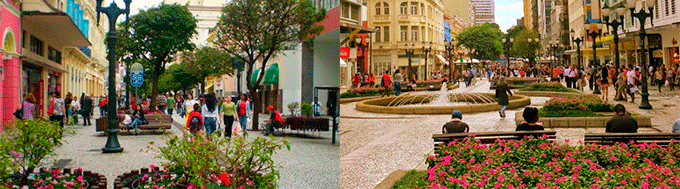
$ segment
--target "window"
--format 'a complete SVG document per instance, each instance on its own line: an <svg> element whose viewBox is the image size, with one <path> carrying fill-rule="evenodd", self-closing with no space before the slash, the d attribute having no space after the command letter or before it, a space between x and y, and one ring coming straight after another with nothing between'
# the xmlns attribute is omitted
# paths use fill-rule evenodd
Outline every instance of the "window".
<svg viewBox="0 0 680 189"><path fill-rule="evenodd" d="M408 14L408 12L407 3L405 2L403 3L401 3L400 8L400 14L404 15L407 14Z"/></svg>
<svg viewBox="0 0 680 189"><path fill-rule="evenodd" d="M402 39L399 41L406 41L408 40L407 36L408 32L407 30L408 30L407 26L401 26L401 28L399 29L401 29L400 33L401 33L400 39Z"/></svg>
<svg viewBox="0 0 680 189"><path fill-rule="evenodd" d="M376 10L375 15L380 15L381 11L381 5L380 3L376 3L375 8L375 12Z"/></svg>
<svg viewBox="0 0 680 189"><path fill-rule="evenodd" d="M359 14L360 14L361 6L359 5L351 5L351 15L350 19L358 21L360 21Z"/></svg>
<svg viewBox="0 0 680 189"><path fill-rule="evenodd" d="M655 2L655 18L658 19L659 17L659 12L660 12L659 8L661 7L658 6L658 2L659 1ZM668 10L666 10L666 14L668 14Z"/></svg>
<svg viewBox="0 0 680 189"><path fill-rule="evenodd" d="M418 28L417 26L413 26L411 27L412 35L412 41L418 41Z"/></svg>
<svg viewBox="0 0 680 189"><path fill-rule="evenodd" d="M390 33L389 26L385 26L381 32L385 33L384 34L383 37L384 35L384 40L382 41L386 42L389 42L390 40Z"/></svg>
<svg viewBox="0 0 680 189"><path fill-rule="evenodd" d="M375 33L375 42L380 42L381 38L381 34L382 30L381 32L380 27L376 26L378 27L375 27L376 32Z"/></svg>
<svg viewBox="0 0 680 189"><path fill-rule="evenodd" d="M671 6L670 4L671 10L671 14L674 15L676 14L676 7L675 0L671 1Z"/></svg>
<svg viewBox="0 0 680 189"><path fill-rule="evenodd" d="M347 18L351 17L350 16L350 4L346 2L342 2L342 17Z"/></svg>
<svg viewBox="0 0 680 189"><path fill-rule="evenodd" d="M665 2L665 14L666 16L670 15L669 13L670 9L669 6L669 2L668 0L664 0ZM657 9L659 9L658 2L657 0L656 5ZM674 1L676 0L671 0ZM657 17L658 19L658 16Z"/></svg>
<svg viewBox="0 0 680 189"><path fill-rule="evenodd" d="M43 50L44 46L43 41L42 41L37 38L33 36L31 36L30 51L35 53L41 56L44 56Z"/></svg>
<svg viewBox="0 0 680 189"><path fill-rule="evenodd" d="M411 3L411 14L414 15L418 15L418 3Z"/></svg>
<svg viewBox="0 0 680 189"><path fill-rule="evenodd" d="M60 64L61 64L61 52L52 47L48 47L48 59Z"/></svg>
<svg viewBox="0 0 680 189"><path fill-rule="evenodd" d="M424 8L424 4L421 3L420 6L420 13L421 15L425 15Z"/></svg>
<svg viewBox="0 0 680 189"><path fill-rule="evenodd" d="M389 4L387 3L383 3L384 13L384 15L389 15Z"/></svg>

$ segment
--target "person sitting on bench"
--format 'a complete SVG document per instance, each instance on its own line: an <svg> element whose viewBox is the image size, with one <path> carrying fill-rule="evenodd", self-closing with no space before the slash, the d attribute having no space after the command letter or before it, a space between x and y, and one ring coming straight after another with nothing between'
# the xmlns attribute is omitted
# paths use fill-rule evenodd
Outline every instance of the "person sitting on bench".
<svg viewBox="0 0 680 189"><path fill-rule="evenodd" d="M459 110L455 110L452 114L452 121L449 122L445 124L442 128L442 132L443 134L452 133L465 133L469 132L469 126L465 123L461 121L462 119L462 112Z"/></svg>
<svg viewBox="0 0 680 189"><path fill-rule="evenodd" d="M636 120L626 113L625 107L620 104L618 104L614 107L615 115L607 122L606 127L606 132L609 133L637 133L638 125Z"/></svg>
<svg viewBox="0 0 680 189"><path fill-rule="evenodd" d="M148 123L146 119L144 117L144 113L142 108L140 104L136 104L133 108L134 111L132 115L131 114L132 120L133 120L129 126L134 128L134 134L137 135L138 133L138 126L140 125L144 125Z"/></svg>
<svg viewBox="0 0 680 189"><path fill-rule="evenodd" d="M269 133L265 133L268 134L266 135L273 134L274 130L274 128L281 128L281 127L283 124L283 120L281 116L277 110L271 105L266 108L270 111L270 119L266 120L265 119L267 131Z"/></svg>
<svg viewBox="0 0 680 189"><path fill-rule="evenodd" d="M544 130L544 127L536 123L539 120L538 109L534 107L527 107L523 112L523 117L526 123L523 123L517 126L516 131L540 131ZM536 138L540 137L542 136L536 135L532 135Z"/></svg>

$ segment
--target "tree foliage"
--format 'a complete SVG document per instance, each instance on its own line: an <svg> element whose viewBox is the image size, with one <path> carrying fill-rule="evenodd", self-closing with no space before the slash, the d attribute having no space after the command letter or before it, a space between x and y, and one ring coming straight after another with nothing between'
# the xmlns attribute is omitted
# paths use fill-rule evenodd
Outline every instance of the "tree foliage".
<svg viewBox="0 0 680 189"><path fill-rule="evenodd" d="M497 60L503 52L503 46L501 42L501 38L503 35L502 31L499 29L497 24L490 24L489 23L479 26L472 26L465 29L459 34L456 37L457 42L458 40L457 46L464 46L472 52L470 54L472 58L486 60Z"/></svg>
<svg viewBox="0 0 680 189"><path fill-rule="evenodd" d="M118 46L119 56L132 62L139 62L143 64L146 70L151 71L144 73L150 75L152 82L152 96L158 95L158 86L159 80L164 71L166 63L173 61L177 52L194 49L194 45L189 40L196 32L197 21L189 10L184 6L176 4L161 4L160 6L140 11L138 15L131 16L128 23L123 23L118 32L120 40ZM153 111L156 105L155 98L151 98L151 107Z"/></svg>
<svg viewBox="0 0 680 189"><path fill-rule="evenodd" d="M507 30L507 33L504 38L506 40L504 44L504 52L506 53L507 57L514 56L514 55L511 50L513 45L513 41L509 40L516 38L517 34L526 29L527 28L523 25L518 25L520 26L516 26Z"/></svg>
<svg viewBox="0 0 680 189"><path fill-rule="evenodd" d="M221 50L213 47L203 47L194 51L188 51L184 53L182 60L182 64L185 69L189 72L194 74L200 79L201 87L201 92L205 93L205 78L209 76L216 75L221 75L225 74L230 76L234 75L236 69L232 65L231 57L228 54Z"/></svg>
<svg viewBox="0 0 680 189"><path fill-rule="evenodd" d="M216 33L216 39L215 44L221 49L239 61L245 62L246 78L251 78L255 67L266 68L269 59L285 50L292 50L300 43L312 36L321 32L323 27L315 24L325 18L325 11L316 9L308 0L232 0L222 9L223 13L215 29ZM253 99L255 112L259 112L260 102L257 90L265 74L261 74L254 83L247 79L247 85ZM254 114L253 123L253 128L257 130L258 122L258 114ZM259 66L254 65L259 62Z"/></svg>
<svg viewBox="0 0 680 189"><path fill-rule="evenodd" d="M539 37L538 32L528 29L524 29L518 33L513 43L512 48L512 52L514 56L530 59L531 62L534 62L534 58L536 55L536 50L541 48L537 41L533 41L534 39ZM531 38L532 42L527 41Z"/></svg>

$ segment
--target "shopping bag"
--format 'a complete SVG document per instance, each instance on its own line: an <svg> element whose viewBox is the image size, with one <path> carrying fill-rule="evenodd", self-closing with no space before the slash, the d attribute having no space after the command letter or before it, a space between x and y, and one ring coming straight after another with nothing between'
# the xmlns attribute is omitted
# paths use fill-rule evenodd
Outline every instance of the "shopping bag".
<svg viewBox="0 0 680 189"><path fill-rule="evenodd" d="M664 86L667 87L670 85L670 81L668 80L666 80Z"/></svg>

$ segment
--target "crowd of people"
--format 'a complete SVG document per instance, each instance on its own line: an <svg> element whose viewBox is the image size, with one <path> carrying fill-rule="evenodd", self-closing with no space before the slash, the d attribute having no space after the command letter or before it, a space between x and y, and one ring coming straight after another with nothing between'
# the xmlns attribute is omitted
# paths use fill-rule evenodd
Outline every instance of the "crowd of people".
<svg viewBox="0 0 680 189"><path fill-rule="evenodd" d="M89 95L82 93L80 98L68 92L64 98L62 98L62 94L58 91L48 93L48 99L47 119L50 121L58 122L59 126L63 127L65 125L79 125L79 116L82 117L82 125L87 126L91 125L91 118L93 115L93 110L95 106L94 101ZM38 108L38 102L35 96L28 92L24 97L24 99L21 104L21 107L14 112L15 118L29 120L40 119ZM106 97L101 96L102 101L107 102Z"/></svg>

